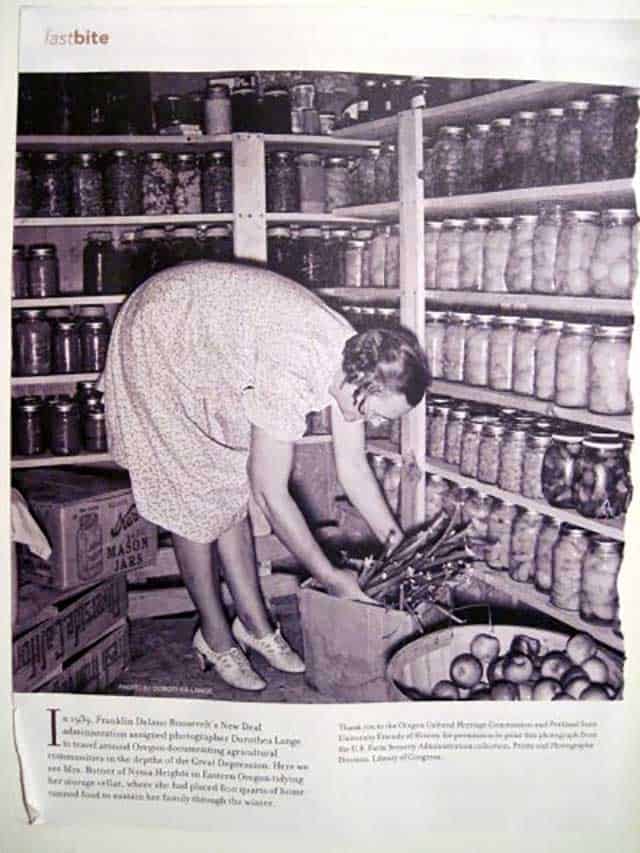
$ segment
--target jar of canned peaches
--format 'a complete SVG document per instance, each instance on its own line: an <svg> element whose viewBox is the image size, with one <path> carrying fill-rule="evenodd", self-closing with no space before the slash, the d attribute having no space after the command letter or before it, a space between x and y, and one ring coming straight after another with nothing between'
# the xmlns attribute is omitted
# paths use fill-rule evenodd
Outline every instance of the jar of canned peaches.
<svg viewBox="0 0 640 853"><path fill-rule="evenodd" d="M584 560L580 593L580 615L586 621L602 625L613 625L618 615L619 600L617 588L618 577L622 560L622 542L598 536L594 536L590 548Z"/></svg>
<svg viewBox="0 0 640 853"><path fill-rule="evenodd" d="M507 289L511 292L522 293L530 293L533 289L533 239L539 216L533 214L515 216L512 229L512 237L505 272L505 280Z"/></svg>
<svg viewBox="0 0 640 853"><path fill-rule="evenodd" d="M428 424L427 445L428 454L431 458L442 460L445 458L445 446L447 426L452 406L451 402L445 401L434 402L430 407Z"/></svg>
<svg viewBox="0 0 640 853"><path fill-rule="evenodd" d="M492 420L490 417L478 415L467 419L464 426L461 444L460 459L460 473L467 477L477 478L478 472L478 460L479 448L482 432L485 426Z"/></svg>
<svg viewBox="0 0 640 853"><path fill-rule="evenodd" d="M435 311L428 311L425 315L425 349L427 361L432 378L437 379L442 378L444 374L444 342L447 326L447 316L445 312Z"/></svg>
<svg viewBox="0 0 640 853"><path fill-rule="evenodd" d="M448 317L447 327L444 340L443 357L443 372L445 380L450 381L462 382L464 377L465 346L467 330L470 324L472 314L466 313L450 313Z"/></svg>
<svg viewBox="0 0 640 853"><path fill-rule="evenodd" d="M497 482L500 488L516 493L520 493L522 486L524 463L528 433L526 428L512 423L505 436L501 448L499 469Z"/></svg>
<svg viewBox="0 0 640 853"><path fill-rule="evenodd" d="M505 424L498 422L489 422L484 427L481 434L478 451L478 471L477 478L482 482L490 484L497 484L500 463L501 449L505 434Z"/></svg>
<svg viewBox="0 0 640 853"><path fill-rule="evenodd" d="M543 322L540 318L522 318L517 327L514 344L513 367L513 379L512 390L516 393L529 396L533 396L535 388L535 368L536 346L542 328Z"/></svg>
<svg viewBox="0 0 640 853"><path fill-rule="evenodd" d="M578 611L580 604L580 594L584 561L589 548L589 537L583 529L563 524L561 532L553 550L552 584L550 598L551 603L557 607L571 611Z"/></svg>
<svg viewBox="0 0 640 853"><path fill-rule="evenodd" d="M513 382L513 365L515 338L520 318L516 317L500 317L495 320L491 334L489 349L488 384L491 389L499 391L511 391Z"/></svg>
<svg viewBox="0 0 640 853"><path fill-rule="evenodd" d="M536 342L535 361L534 392L537 399L544 400L553 400L556 386L556 372L557 350L564 323L560 320L544 320Z"/></svg>
<svg viewBox="0 0 640 853"><path fill-rule="evenodd" d="M556 257L559 233L562 225L562 208L558 204L541 210L534 233L533 242L533 273L532 288L534 293L552 293L556 292L555 271Z"/></svg>
<svg viewBox="0 0 640 853"><path fill-rule="evenodd" d="M495 501L494 505L490 512L488 522L488 547L485 553L485 561L490 568L497 571L508 571L511 549L511 541L513 524L518 512L516 506L503 501Z"/></svg>
<svg viewBox="0 0 640 853"><path fill-rule="evenodd" d="M437 250L436 277L435 285L437 290L459 290L460 267L462 238L465 220L457 219L447 219L443 222L438 242Z"/></svg>
<svg viewBox="0 0 640 853"><path fill-rule="evenodd" d="M447 463L458 467L460 463L462 444L462 439L465 426L471 414L471 409L467 404L461 403L451 410L449 416L446 429L445 448L445 460Z"/></svg>
<svg viewBox="0 0 640 853"><path fill-rule="evenodd" d="M552 441L552 436L548 432L536 431L528 435L523 464L522 487L522 493L524 497L540 500L544 499L543 484L543 470L545 455Z"/></svg>
<svg viewBox="0 0 640 853"><path fill-rule="evenodd" d="M596 326L590 352L590 380L588 394L588 407L591 412L609 415L617 415L628 414L631 410L631 402L629 384L629 365L631 334L632 330L631 326Z"/></svg>
<svg viewBox="0 0 640 853"><path fill-rule="evenodd" d="M492 325L495 318L490 315L473 315L470 324L467 328L464 355L464 366L463 379L466 384L485 387L488 382L489 350L489 345L492 332Z"/></svg>
<svg viewBox="0 0 640 853"><path fill-rule="evenodd" d="M490 219L481 217L473 217L467 221L462 234L459 283L460 290L469 291L478 291L482 290L483 272L483 260L485 239Z"/></svg>
<svg viewBox="0 0 640 853"><path fill-rule="evenodd" d="M489 292L507 292L505 275L511 242L511 228L513 221L513 217L497 217L490 220L484 243L482 290Z"/></svg>
<svg viewBox="0 0 640 853"><path fill-rule="evenodd" d="M546 451L543 462L542 479L542 492L548 503L559 508L569 509L575 506L573 491L577 461L580 455L584 436L580 429L569 427L553 431L551 435L552 441Z"/></svg>
<svg viewBox="0 0 640 853"><path fill-rule="evenodd" d="M534 585L539 591L549 593L552 587L553 567L553 550L561 533L561 523L553 518L545 517L536 543L535 560Z"/></svg>
<svg viewBox="0 0 640 853"><path fill-rule="evenodd" d="M425 289L436 289L436 284L437 256L439 239L443 223L438 221L426 221L424 228L424 250L425 272Z"/></svg>
<svg viewBox="0 0 640 853"><path fill-rule="evenodd" d="M567 212L563 215L561 228L558 237L555 268L555 284L557 293L575 296L586 296L592 291L589 273L592 258L600 230L598 212L581 210Z"/></svg>
<svg viewBox="0 0 640 853"><path fill-rule="evenodd" d="M511 541L511 550L509 562L509 574L512 579L518 582L525 583L532 581L535 575L535 566L536 546L543 521L543 516L536 511L523 509L518 515L514 523Z"/></svg>
<svg viewBox="0 0 640 853"><path fill-rule="evenodd" d="M592 291L595 296L615 298L630 298L637 273L636 250L634 235L637 218L634 211L629 209L608 209L601 214L601 227L590 264L589 275Z"/></svg>
<svg viewBox="0 0 640 853"><path fill-rule="evenodd" d="M565 323L557 348L556 369L556 386L554 399L557 405L573 408L586 408L589 402L590 366L590 351L593 338L593 326L589 324L577 323Z"/></svg>

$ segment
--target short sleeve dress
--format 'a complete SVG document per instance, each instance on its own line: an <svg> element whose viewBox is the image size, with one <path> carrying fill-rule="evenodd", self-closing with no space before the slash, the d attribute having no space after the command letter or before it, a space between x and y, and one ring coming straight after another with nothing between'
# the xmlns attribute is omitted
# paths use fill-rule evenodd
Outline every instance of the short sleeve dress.
<svg viewBox="0 0 640 853"><path fill-rule="evenodd" d="M307 414L330 405L329 385L342 362L343 345L355 333L350 324L313 294L284 277L258 267L198 261L173 267L154 275L131 295L116 317L102 380L110 448L115 461L128 469L139 512L149 520L196 542L210 542L246 515L250 491L247 470L251 423L280 440L293 441L305 434Z"/></svg>

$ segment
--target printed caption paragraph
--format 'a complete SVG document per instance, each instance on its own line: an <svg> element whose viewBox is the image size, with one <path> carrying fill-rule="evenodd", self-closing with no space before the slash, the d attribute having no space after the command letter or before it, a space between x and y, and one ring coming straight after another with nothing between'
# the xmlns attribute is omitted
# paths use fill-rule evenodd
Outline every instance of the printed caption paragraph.
<svg viewBox="0 0 640 853"><path fill-rule="evenodd" d="M598 723L594 721L568 721L554 720L532 721L496 721L482 722L426 720L414 722L391 722L353 724L339 723L337 735L337 759L340 764L423 762L446 760L450 753L467 753L475 751L560 751L585 752L595 748L599 738Z"/></svg>
<svg viewBox="0 0 640 853"><path fill-rule="evenodd" d="M298 800L304 796L310 766L298 758L304 747L302 739L265 731L263 723L163 718L149 716L66 714L58 707L49 709L51 731L47 754L48 793L52 797L83 800L130 801L165 804L271 808L285 801Z"/></svg>

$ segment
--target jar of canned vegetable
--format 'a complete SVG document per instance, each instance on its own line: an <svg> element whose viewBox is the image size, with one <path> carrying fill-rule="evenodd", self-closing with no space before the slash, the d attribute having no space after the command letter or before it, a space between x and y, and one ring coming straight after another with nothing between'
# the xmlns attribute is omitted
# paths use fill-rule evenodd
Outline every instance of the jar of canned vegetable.
<svg viewBox="0 0 640 853"><path fill-rule="evenodd" d="M513 221L513 217L497 217L490 220L484 243L482 290L489 292L506 292L507 289L505 275L511 242L511 228Z"/></svg>
<svg viewBox="0 0 640 853"><path fill-rule="evenodd" d="M438 241L435 285L438 290L459 290L461 252L462 238L465 220L455 219L447 219L443 222Z"/></svg>
<svg viewBox="0 0 640 853"><path fill-rule="evenodd" d="M512 423L508 429L501 444L498 477L497 482L500 488L516 493L520 493L522 486L524 463L528 433L526 429Z"/></svg>
<svg viewBox="0 0 640 853"><path fill-rule="evenodd" d="M543 470L545 455L552 441L551 435L546 432L533 432L528 435L523 464L522 487L522 496L538 500L544 499L543 482Z"/></svg>
<svg viewBox="0 0 640 853"><path fill-rule="evenodd" d="M545 499L553 506L568 509L575 506L573 489L576 472L576 464L582 449L582 443L584 436L579 429L566 428L561 430L556 430L551 434L552 442L546 451L543 463L542 476L542 491Z"/></svg>
<svg viewBox="0 0 640 853"><path fill-rule="evenodd" d="M615 176L621 178L633 176L635 171L637 126L640 115L639 105L640 89L636 88L627 88L621 91L621 97L617 106L614 130L614 150L616 159Z"/></svg>
<svg viewBox="0 0 640 853"><path fill-rule="evenodd" d="M350 288L363 287L363 273L365 240L351 239L346 241L345 254L345 286Z"/></svg>
<svg viewBox="0 0 640 853"><path fill-rule="evenodd" d="M356 176L356 180L358 191L358 202L362 204L376 203L376 164L379 153L378 147L371 147L365 149L358 161Z"/></svg>
<svg viewBox="0 0 640 853"><path fill-rule="evenodd" d="M449 484L442 476L432 474L426 476L425 495L425 522L431 522L444 510L446 499L450 490Z"/></svg>
<svg viewBox="0 0 640 853"><path fill-rule="evenodd" d="M105 408L101 403L88 409L83 413L82 422L82 430L85 450L96 453L108 451Z"/></svg>
<svg viewBox="0 0 640 853"><path fill-rule="evenodd" d="M431 376L435 379L442 378L444 374L444 340L446 332L446 312L428 311L425 315L425 350L428 364Z"/></svg>
<svg viewBox="0 0 640 853"><path fill-rule="evenodd" d="M375 193L377 201L381 202L398 200L398 167L396 146L392 143L382 144L380 152L375 164Z"/></svg>
<svg viewBox="0 0 640 853"><path fill-rule="evenodd" d="M596 326L590 353L590 378L588 400L589 411L607 415L619 415L631 413L631 401L629 383L629 363L632 326Z"/></svg>
<svg viewBox="0 0 640 853"><path fill-rule="evenodd" d="M425 271L425 289L436 289L436 284L437 258L438 244L443 223L438 221L426 221L424 228L424 249Z"/></svg>
<svg viewBox="0 0 640 853"><path fill-rule="evenodd" d="M588 295L591 291L589 272L594 250L600 231L599 222L600 218L598 213L591 211L570 211L564 214L561 228L558 238L555 269L555 284L558 293L576 296Z"/></svg>
<svg viewBox="0 0 640 853"><path fill-rule="evenodd" d="M231 228L225 225L214 225L206 228L202 240L202 256L204 259L228 262L233 260L233 238ZM287 230L287 242L290 241L288 228Z"/></svg>
<svg viewBox="0 0 640 853"><path fill-rule="evenodd" d="M584 561L589 548L589 539L587 534L583 529L568 525L563 525L559 537L553 550L553 560L552 583L550 600L553 605L562 609L577 612L580 606L580 593L582 582L582 574Z"/></svg>
<svg viewBox="0 0 640 853"><path fill-rule="evenodd" d="M82 371L82 348L79 327L76 319L58 319L53 325L52 340L52 360L53 372L57 374L70 373L78 373Z"/></svg>
<svg viewBox="0 0 640 853"><path fill-rule="evenodd" d="M583 130L585 126L585 119L589 106L588 102L583 100L573 100L565 108L565 114L558 129L556 175L556 183L578 183L586 179L583 175Z"/></svg>
<svg viewBox="0 0 640 853"><path fill-rule="evenodd" d="M535 293L554 293L556 289L555 273L556 255L559 235L562 224L563 210L558 204L542 209L534 232L533 243L533 273L532 288Z"/></svg>
<svg viewBox="0 0 640 853"><path fill-rule="evenodd" d="M484 181L484 160L486 143L489 133L489 124L474 124L468 130L464 149L463 166L463 192L468 193L479 193L483 191Z"/></svg>
<svg viewBox="0 0 640 853"><path fill-rule="evenodd" d="M55 152L47 152L40 156L34 176L35 217L62 217L69 216L71 212L71 203L69 175L66 162L63 156Z"/></svg>
<svg viewBox="0 0 640 853"><path fill-rule="evenodd" d="M199 260L200 255L200 249L196 227L179 225L173 230L170 237L169 245L169 249L172 265L184 262Z"/></svg>
<svg viewBox="0 0 640 853"><path fill-rule="evenodd" d="M505 425L502 423L487 423L483 429L481 434L478 452L478 472L477 477L482 482L490 484L497 484L500 461L502 443L505 435Z"/></svg>
<svg viewBox="0 0 640 853"><path fill-rule="evenodd" d="M637 273L637 268L634 247L634 229L637 219L634 211L629 209L612 209L603 211L601 218L601 227L590 264L589 276L593 295L614 298L627 298L631 296Z"/></svg>
<svg viewBox="0 0 640 853"><path fill-rule="evenodd" d="M105 205L107 216L129 216L141 214L142 209L142 195L141 172L139 161L132 151L124 149L116 149L111 151L107 160L104 173Z"/></svg>
<svg viewBox="0 0 640 853"><path fill-rule="evenodd" d="M490 338L492 333L492 325L495 319L492 315L474 315L466 331L466 337L464 351L464 362L463 379L466 384L485 387L488 383L489 355Z"/></svg>
<svg viewBox="0 0 640 853"><path fill-rule="evenodd" d="M534 185L536 176L535 145L537 113L530 111L520 111L511 117L511 123L507 135L507 161L508 185L513 188L519 188L530 187Z"/></svg>
<svg viewBox="0 0 640 853"><path fill-rule="evenodd" d="M477 479L478 475L479 447L483 429L493 420L489 416L477 415L466 420L463 430L460 455L460 474Z"/></svg>
<svg viewBox="0 0 640 853"><path fill-rule="evenodd" d="M382 288L386 286L385 277L386 246L387 244L387 228L383 226L375 229L368 243L369 275L369 287Z"/></svg>
<svg viewBox="0 0 640 853"><path fill-rule="evenodd" d="M346 158L338 157L328 157L325 161L326 201L326 208L328 212L332 212L336 208L348 206L351 202L351 181L349 172L348 161Z"/></svg>
<svg viewBox="0 0 640 853"><path fill-rule="evenodd" d="M78 404L74 401L70 399L58 401L51 406L49 416L49 439L50 449L54 456L69 455L76 455L80 453L82 446L80 416L80 410Z"/></svg>
<svg viewBox="0 0 640 853"><path fill-rule="evenodd" d="M509 574L512 579L518 582L525 583L533 581L535 574L535 567L536 547L543 521L543 517L540 513L527 509L521 511L514 521L509 562Z"/></svg>
<svg viewBox="0 0 640 853"><path fill-rule="evenodd" d="M622 441L588 438L583 440L581 453L576 463L574 483L573 488L575 504L577 511L586 517L599 519L616 518L625 513L631 498L631 481Z"/></svg>
<svg viewBox="0 0 640 853"><path fill-rule="evenodd" d="M452 196L463 192L464 170L463 166L464 150L464 140L465 132L463 127L443 126L439 130L435 146L434 177L434 189L436 197Z"/></svg>
<svg viewBox="0 0 640 853"><path fill-rule="evenodd" d="M447 327L444 340L443 355L443 370L444 380L462 382L464 378L465 344L467 331L471 320L471 313L452 313L448 315Z"/></svg>
<svg viewBox="0 0 640 853"><path fill-rule="evenodd" d="M43 454L47 449L44 410L43 400L39 397L31 395L12 399L12 418L13 424L12 437L15 453L21 456L31 456Z"/></svg>
<svg viewBox="0 0 640 853"><path fill-rule="evenodd" d="M174 175L166 155L162 152L145 152L142 170L142 206L144 215L151 215L170 214L174 213L173 201L174 197Z"/></svg>
<svg viewBox="0 0 640 853"><path fill-rule="evenodd" d="M482 217L473 217L466 222L461 239L460 264L459 271L459 289L467 291L481 291L483 282L483 261L486 235L490 220Z"/></svg>
<svg viewBox="0 0 640 853"><path fill-rule="evenodd" d="M550 592L552 586L553 570L553 550L561 533L561 523L555 519L545 517L536 543L534 585L541 592Z"/></svg>
<svg viewBox="0 0 640 853"><path fill-rule="evenodd" d="M98 217L104 215L103 194L103 183L102 174L98 166L97 158L94 153L87 152L74 155L71 165L71 195L73 215L81 217L88 216L94 216Z"/></svg>
<svg viewBox="0 0 640 853"><path fill-rule="evenodd" d="M312 288L325 286L327 270L324 239L321 228L309 227L300 229L297 257L299 264L299 273L301 282L306 286ZM348 282L347 273L345 269L345 282Z"/></svg>
<svg viewBox="0 0 640 853"><path fill-rule="evenodd" d="M614 93L598 93L589 98L589 107L585 116L582 140L583 160L582 179L586 181L595 181L608 180L614 176L616 159L614 152L614 131L617 106L621 97Z"/></svg>
<svg viewBox="0 0 640 853"><path fill-rule="evenodd" d="M362 265L361 286L367 288L371 286L371 263L372 259L371 252L371 241L373 237L373 229L365 228L367 229L357 229L352 237L357 241L362 242L363 246L362 255Z"/></svg>
<svg viewBox="0 0 640 853"><path fill-rule="evenodd" d="M110 333L110 326L106 317L102 318L97 317L85 320L82 324L81 329L82 353L83 370L87 372L100 372L104 369Z"/></svg>
<svg viewBox="0 0 640 853"><path fill-rule="evenodd" d="M484 151L484 169L483 192L492 192L505 189L508 185L507 154L507 137L511 123L511 119L504 117L494 119L491 123Z"/></svg>
<svg viewBox="0 0 640 853"><path fill-rule="evenodd" d="M51 329L43 311L38 309L28 309L19 312L14 328L15 362L17 374L22 376L50 375L52 364Z"/></svg>
<svg viewBox="0 0 640 853"><path fill-rule="evenodd" d="M201 171L197 157L192 153L185 152L176 154L175 169L175 181L173 187L173 206L177 214L192 214L202 212L202 200Z"/></svg>
<svg viewBox="0 0 640 853"><path fill-rule="evenodd" d="M202 184L203 212L208 213L224 213L231 212L233 207L232 174L232 165L230 152L222 150L214 150L207 153L202 174Z"/></svg>
<svg viewBox="0 0 640 853"><path fill-rule="evenodd" d="M586 621L602 625L614 625L618 617L619 601L617 585L622 559L622 542L595 535L591 542L591 546L585 557L582 573L582 580L580 594L580 615Z"/></svg>
<svg viewBox="0 0 640 853"><path fill-rule="evenodd" d="M266 210L272 212L290 212L299 210L297 167L290 151L277 151L269 155L266 173Z"/></svg>
<svg viewBox="0 0 640 853"><path fill-rule="evenodd" d="M586 408L589 400L590 369L590 351L593 338L593 325L580 323L565 323L558 343L556 365L556 384L555 401L558 405L573 408Z"/></svg>
<svg viewBox="0 0 640 853"><path fill-rule="evenodd" d="M433 403L429 416L427 442L428 454L431 458L442 460L445 458L445 446L447 426L452 406L449 402Z"/></svg>
<svg viewBox="0 0 640 853"><path fill-rule="evenodd" d="M470 407L466 404L462 403L451 409L447 424L445 443L445 452L444 457L446 462L457 467L460 465L460 461L462 442L464 427L471 413Z"/></svg>
<svg viewBox="0 0 640 853"><path fill-rule="evenodd" d="M517 327L514 345L513 366L513 379L512 390L516 393L530 396L534 396L535 386L535 369L536 345L544 322L538 318L522 318Z"/></svg>
<svg viewBox="0 0 640 853"><path fill-rule="evenodd" d="M25 153L18 151L16 153L15 165L14 214L17 217L31 217L33 209L33 177L29 161Z"/></svg>
<svg viewBox="0 0 640 853"><path fill-rule="evenodd" d="M517 510L515 506L507 502L501 501L495 501L489 515L488 524L488 539L489 545L485 553L485 561L490 568L497 571L507 571L510 564L511 544L513 524L517 514Z"/></svg>
<svg viewBox="0 0 640 853"><path fill-rule="evenodd" d="M535 360L535 368L534 391L536 398L543 400L553 400L555 395L556 379L557 350L564 325L563 321L557 320L544 320L536 343Z"/></svg>
<svg viewBox="0 0 640 853"><path fill-rule="evenodd" d="M558 138L560 126L564 116L564 109L559 107L552 107L541 110L538 114L536 126L535 147L534 159L535 167L534 184L541 186L550 186L556 183L557 178Z"/></svg>
<svg viewBox="0 0 640 853"><path fill-rule="evenodd" d="M29 248L28 259L29 297L46 298L58 295L59 281L59 264L56 251L56 246L52 244L32 244Z"/></svg>
<svg viewBox="0 0 640 853"><path fill-rule="evenodd" d="M489 353L488 384L491 389L499 391L511 391L513 383L513 362L516 331L520 318L506 316L496 318L490 338Z"/></svg>
<svg viewBox="0 0 640 853"><path fill-rule="evenodd" d="M537 214L518 215L514 219L511 234L511 239L505 272L505 283L508 291L519 293L530 293L533 289L534 266L533 261L533 239L538 220Z"/></svg>

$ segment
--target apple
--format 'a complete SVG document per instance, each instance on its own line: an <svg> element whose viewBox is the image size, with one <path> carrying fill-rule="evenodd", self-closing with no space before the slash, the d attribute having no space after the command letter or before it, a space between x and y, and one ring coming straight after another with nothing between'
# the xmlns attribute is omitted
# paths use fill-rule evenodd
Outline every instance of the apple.
<svg viewBox="0 0 640 853"><path fill-rule="evenodd" d="M532 700L533 696L533 686L529 683L518 683L518 688L519 700Z"/></svg>
<svg viewBox="0 0 640 853"><path fill-rule="evenodd" d="M536 685L533 690L533 700L537 701L548 700L552 700L555 695L562 692L562 687L558 680L550 678L542 678Z"/></svg>
<svg viewBox="0 0 640 853"><path fill-rule="evenodd" d="M475 656L469 653L462 653L454 658L450 666L450 673L451 679L458 687L469 688L479 683L482 677L482 664Z"/></svg>
<svg viewBox="0 0 640 853"><path fill-rule="evenodd" d="M582 692L580 696L580 700L586 701L590 700L594 701L603 700L609 700L609 696L605 688L599 684L592 684Z"/></svg>
<svg viewBox="0 0 640 853"><path fill-rule="evenodd" d="M500 643L498 638L492 635L482 633L475 636L472 641L470 646L470 650L473 655L484 664L487 664L499 656L500 648Z"/></svg>
<svg viewBox="0 0 640 853"><path fill-rule="evenodd" d="M573 666L564 673L561 679L561 683L564 689L573 680L580 678L587 678L586 672L581 667L577 666Z"/></svg>
<svg viewBox="0 0 640 853"><path fill-rule="evenodd" d="M551 678L559 681L562 677L572 666L572 661L562 652L553 651L544 656L541 667L541 674L543 678Z"/></svg>
<svg viewBox="0 0 640 853"><path fill-rule="evenodd" d="M434 687L431 694L433 698L442 699L454 699L456 700L460 698L458 687L450 681L440 680Z"/></svg>
<svg viewBox="0 0 640 853"><path fill-rule="evenodd" d="M505 657L503 667L504 678L509 681L518 684L528 681L533 673L533 665L530 659L523 654L510 654Z"/></svg>
<svg viewBox="0 0 640 853"><path fill-rule="evenodd" d="M597 645L593 637L586 633L577 633L570 638L566 645L566 653L573 663L581 666L583 662L594 655L597 649Z"/></svg>
<svg viewBox="0 0 640 853"><path fill-rule="evenodd" d="M500 657L493 660L489 665L487 669L487 679L491 684L504 679L504 673L503 669L504 665L505 657Z"/></svg>
<svg viewBox="0 0 640 853"><path fill-rule="evenodd" d="M494 683L491 688L490 693L491 699L495 701L514 701L519 699L518 687L510 682L508 681L502 680Z"/></svg>
<svg viewBox="0 0 640 853"><path fill-rule="evenodd" d="M609 672L606 663L601 659L595 656L589 658L582 663L582 667L592 683L601 684L606 684L609 680Z"/></svg>
<svg viewBox="0 0 640 853"><path fill-rule="evenodd" d="M540 650L540 642L538 639L524 635L516 635L511 642L510 652L514 654L526 655L528 657L532 658L538 655Z"/></svg>
<svg viewBox="0 0 640 853"><path fill-rule="evenodd" d="M475 693L485 691L489 691L490 685L486 682L481 681L469 690L470 697Z"/></svg>
<svg viewBox="0 0 640 853"><path fill-rule="evenodd" d="M573 679L565 685L565 692L570 695L575 699L579 699L583 691L589 687L592 684L586 676Z"/></svg>

